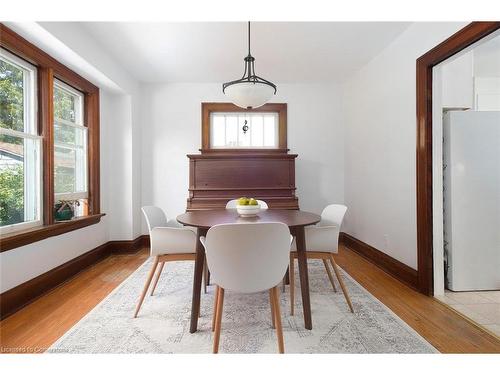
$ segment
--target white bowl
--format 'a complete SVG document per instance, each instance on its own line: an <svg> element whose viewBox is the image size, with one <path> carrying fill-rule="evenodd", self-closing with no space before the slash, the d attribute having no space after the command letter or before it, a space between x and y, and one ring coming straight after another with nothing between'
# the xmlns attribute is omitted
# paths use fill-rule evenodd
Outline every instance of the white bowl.
<svg viewBox="0 0 500 375"><path fill-rule="evenodd" d="M239 215L243 217L252 217L257 215L260 211L260 206L259 204L257 205L237 205L236 208Z"/></svg>

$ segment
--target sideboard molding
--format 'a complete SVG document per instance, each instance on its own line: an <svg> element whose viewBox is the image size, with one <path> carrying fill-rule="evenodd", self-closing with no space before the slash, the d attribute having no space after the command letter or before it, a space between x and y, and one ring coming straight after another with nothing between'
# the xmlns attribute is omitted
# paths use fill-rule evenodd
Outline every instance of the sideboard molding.
<svg viewBox="0 0 500 375"><path fill-rule="evenodd" d="M295 160L298 154L276 153L214 153L194 154L186 155L189 159L189 197L187 201L187 210L213 209L224 208L228 200L244 196L265 200L270 208L293 209L299 209L298 199L295 194L296 189L295 182Z"/></svg>

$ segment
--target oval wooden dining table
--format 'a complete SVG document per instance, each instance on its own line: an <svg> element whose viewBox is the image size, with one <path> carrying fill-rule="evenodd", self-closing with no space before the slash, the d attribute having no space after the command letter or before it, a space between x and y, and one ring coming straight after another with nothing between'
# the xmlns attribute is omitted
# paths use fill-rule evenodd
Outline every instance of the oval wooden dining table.
<svg viewBox="0 0 500 375"><path fill-rule="evenodd" d="M312 324L309 290L309 284L306 254L305 227L317 223L321 220L320 216L313 213L296 210L270 209L261 211L256 217L246 218L240 217L235 209L219 209L217 210L203 210L187 212L178 216L177 221L183 225L197 228L197 237L195 267L193 281L192 304L190 328L191 333L196 332L197 328L200 305L201 291L203 271L203 267L205 260L205 251L203 246L200 241L200 237L205 236L211 227L218 224L239 223L251 223L280 222L286 224L289 228L291 233L296 239L302 300L305 328L311 330Z"/></svg>

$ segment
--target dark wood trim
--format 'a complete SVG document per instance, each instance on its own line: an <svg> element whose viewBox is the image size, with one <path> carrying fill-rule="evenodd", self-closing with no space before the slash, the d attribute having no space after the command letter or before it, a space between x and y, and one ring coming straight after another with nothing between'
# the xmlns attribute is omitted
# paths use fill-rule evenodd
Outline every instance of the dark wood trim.
<svg viewBox="0 0 500 375"><path fill-rule="evenodd" d="M43 203L42 214L43 226L9 234L0 240L0 250L3 251L28 244L48 237L57 235L99 222L101 216L100 211L100 172L99 103L99 88L56 60L46 53L4 25L0 22L0 46L8 50L12 53L36 66L38 78L37 92L38 102L38 130L42 138L42 147ZM88 186L89 196L88 200L89 216L64 223L55 223L53 210L55 201L54 192L54 169L53 88L55 77L83 93L84 97L84 123L88 130Z"/></svg>
<svg viewBox="0 0 500 375"><path fill-rule="evenodd" d="M19 285L0 294L0 319L4 319L53 289L79 273L85 269L97 263L112 254L132 254L149 245L149 235L142 235L134 240L122 241L110 241L91 250L49 271Z"/></svg>
<svg viewBox="0 0 500 375"><path fill-rule="evenodd" d="M276 152L287 152L287 103L268 103L258 108L252 109L243 109L231 103L202 103L202 134L201 141L202 145L200 150L202 153L207 152L231 152L235 153ZM279 116L279 144L278 149L266 150L244 149L211 149L210 144L210 116L211 112L278 112Z"/></svg>
<svg viewBox="0 0 500 375"><path fill-rule="evenodd" d="M433 235L432 158L432 71L433 67L492 33L500 28L500 22L472 22L446 40L417 59L416 64L416 112L417 120L416 153L416 181L417 203L417 234L418 268L418 290L427 295L433 295Z"/></svg>
<svg viewBox="0 0 500 375"><path fill-rule="evenodd" d="M142 235L133 240L124 240L110 241L107 243L109 252L116 254L131 254L136 252L142 248L149 246L149 235Z"/></svg>
<svg viewBox="0 0 500 375"><path fill-rule="evenodd" d="M367 259L389 274L412 288L417 289L418 283L417 271L403 263L395 259L366 243L346 233L342 232L339 239L340 243Z"/></svg>
<svg viewBox="0 0 500 375"><path fill-rule="evenodd" d="M89 210L90 214L96 214L100 213L100 121L99 90L85 95L85 105L84 105L86 125L88 129L88 178L89 200Z"/></svg>
<svg viewBox="0 0 500 375"><path fill-rule="evenodd" d="M93 84L52 57L48 54L1 23L0 24L0 45L14 54L24 59L37 67L49 67L53 69L55 77L62 80L66 83L79 90L85 92L94 92L99 90L98 87Z"/></svg>
<svg viewBox="0 0 500 375"><path fill-rule="evenodd" d="M53 206L54 208L54 167L53 118L54 114L53 109L53 100L49 100L53 95L53 87L54 83L53 76L53 69L45 67L38 69L38 94L39 134L43 137L42 144L43 149L42 153L43 199L43 224L50 225L54 223Z"/></svg>
<svg viewBox="0 0 500 375"><path fill-rule="evenodd" d="M102 245L71 260L49 271L11 289L5 292L0 295L0 320L14 313L77 274L86 268L98 262L108 256L107 244Z"/></svg>
<svg viewBox="0 0 500 375"><path fill-rule="evenodd" d="M200 154L187 154L188 159L194 159L198 160L203 159L218 159L216 160L225 159L232 159L236 157L239 159L261 159L265 157L267 159L294 159L298 157L298 154L286 154L274 152L262 152L264 151L249 153L245 152L241 154L232 150L228 150L225 152L212 152Z"/></svg>
<svg viewBox="0 0 500 375"><path fill-rule="evenodd" d="M101 218L104 214L98 214L77 218L72 220L61 222L56 222L52 224L28 229L0 236L0 252L11 250L21 246L23 246L55 236L59 235L85 227L99 223Z"/></svg>

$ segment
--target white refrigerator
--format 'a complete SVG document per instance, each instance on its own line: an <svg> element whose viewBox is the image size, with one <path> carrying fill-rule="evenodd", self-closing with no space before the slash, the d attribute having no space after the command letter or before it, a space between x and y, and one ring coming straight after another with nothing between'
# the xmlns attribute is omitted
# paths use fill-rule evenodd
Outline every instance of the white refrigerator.
<svg viewBox="0 0 500 375"><path fill-rule="evenodd" d="M447 262L446 276L448 289L455 291L490 290L500 290L500 111L450 111L444 115L443 144L444 229L445 251Z"/></svg>

